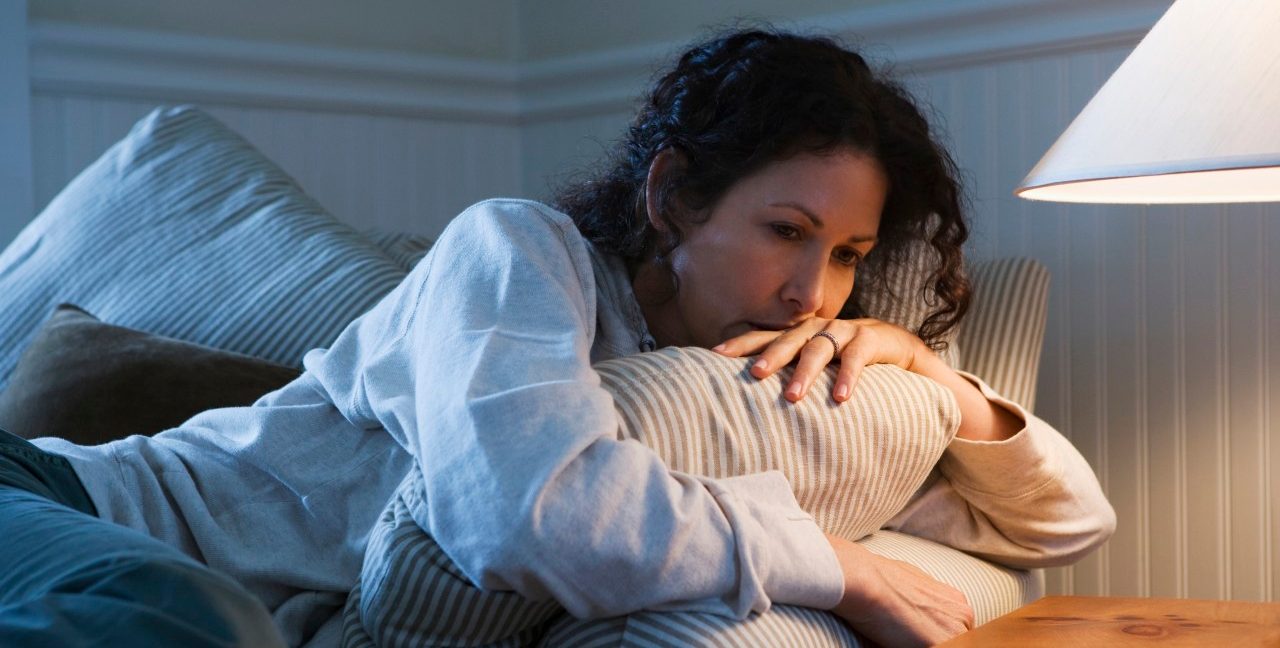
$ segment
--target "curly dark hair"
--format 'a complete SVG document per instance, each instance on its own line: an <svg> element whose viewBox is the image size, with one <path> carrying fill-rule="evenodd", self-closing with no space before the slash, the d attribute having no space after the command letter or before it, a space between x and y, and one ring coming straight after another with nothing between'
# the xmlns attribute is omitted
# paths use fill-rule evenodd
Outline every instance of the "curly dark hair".
<svg viewBox="0 0 1280 648"><path fill-rule="evenodd" d="M926 284L926 303L938 305L914 333L937 350L946 344L941 340L965 315L971 299L971 287L963 272L962 246L968 235L956 165L948 153L933 137L930 126L908 93L899 84L872 70L863 57L828 38L805 36L766 29L730 31L691 47L655 82L625 137L600 175L560 190L555 206L570 215L583 235L597 247L621 256L632 270L645 258L662 258L681 243L678 221L692 222L690 214L707 213L734 183L771 163L799 154L827 154L850 149L878 160L890 183L878 233L878 242L865 262L878 289L889 290L887 268L904 264L915 242L928 242L938 260ZM659 153L670 148L684 160L653 189L659 203L656 213L670 226L660 233L647 219L646 184L650 165ZM865 313L852 295L841 316L856 317ZM673 209L675 197L684 209Z"/></svg>

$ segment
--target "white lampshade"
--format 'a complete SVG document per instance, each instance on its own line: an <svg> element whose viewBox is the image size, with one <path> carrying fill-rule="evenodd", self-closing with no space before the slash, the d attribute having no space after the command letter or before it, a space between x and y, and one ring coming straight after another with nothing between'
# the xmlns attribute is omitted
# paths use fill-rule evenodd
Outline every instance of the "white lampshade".
<svg viewBox="0 0 1280 648"><path fill-rule="evenodd" d="M1280 0L1178 0L1163 16L1026 177L1016 194L1027 199L1098 203L1196 203L1280 201Z"/></svg>

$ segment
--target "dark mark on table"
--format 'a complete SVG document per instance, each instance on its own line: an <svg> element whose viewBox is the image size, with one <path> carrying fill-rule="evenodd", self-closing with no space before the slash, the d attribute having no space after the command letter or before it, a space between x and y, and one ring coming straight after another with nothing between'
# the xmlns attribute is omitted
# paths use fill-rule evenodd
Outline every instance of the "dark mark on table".
<svg viewBox="0 0 1280 648"><path fill-rule="evenodd" d="M1122 631L1128 634L1146 637L1155 637L1165 635L1165 630L1159 626L1150 624L1136 624L1123 627Z"/></svg>

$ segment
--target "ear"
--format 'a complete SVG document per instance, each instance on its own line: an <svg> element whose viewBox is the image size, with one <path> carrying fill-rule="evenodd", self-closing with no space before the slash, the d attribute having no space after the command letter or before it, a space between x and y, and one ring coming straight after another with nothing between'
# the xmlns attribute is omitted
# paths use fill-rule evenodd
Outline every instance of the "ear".
<svg viewBox="0 0 1280 648"><path fill-rule="evenodd" d="M659 232L666 232L670 224L661 217L658 207L661 201L661 194L659 190L672 175L682 169L685 163L684 156L675 149L668 147L658 152L649 167L645 185L645 202L647 217L652 227Z"/></svg>

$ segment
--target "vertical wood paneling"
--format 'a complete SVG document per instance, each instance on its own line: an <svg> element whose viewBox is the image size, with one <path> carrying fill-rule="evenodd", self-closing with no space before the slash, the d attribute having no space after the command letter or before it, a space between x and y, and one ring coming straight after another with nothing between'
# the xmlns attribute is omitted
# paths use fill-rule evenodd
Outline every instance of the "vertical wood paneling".
<svg viewBox="0 0 1280 648"><path fill-rule="evenodd" d="M361 228L374 228L437 235L454 215L475 201L496 196L523 196L519 126L490 124L212 104L201 107L237 131L293 176L309 194L337 217ZM122 136L157 103L152 101L38 94L34 102L34 142L41 154L36 160L37 202L42 208L62 186Z"/></svg>
<svg viewBox="0 0 1280 648"><path fill-rule="evenodd" d="M38 95L32 97L32 106L33 174L34 210L38 213L61 188L68 180L61 171L64 167L62 147L53 144L51 134L61 127L65 120L64 102L45 96Z"/></svg>
<svg viewBox="0 0 1280 648"><path fill-rule="evenodd" d="M1280 314L1280 281L1274 280L1280 267L1280 227L1274 222L1280 215L1280 209L1268 205L1262 224L1264 233L1265 251L1261 260L1266 294L1266 336L1264 341L1265 359L1264 392L1266 396L1263 471L1266 487L1263 493L1266 504L1267 523L1264 528L1263 550L1268 560L1262 567L1269 578L1269 600L1280 601L1280 440L1277 436L1277 426L1280 422Z"/></svg>
<svg viewBox="0 0 1280 648"><path fill-rule="evenodd" d="M975 152L979 153L973 161L975 165L972 169L982 180L970 191L975 197L974 229L976 234L973 248L979 258L993 258L1000 255L999 241L1000 189L997 147L1002 131L996 106L999 89L998 70L993 65L975 69L977 76L974 90L978 92L966 107L966 111L971 117L966 125L978 139L975 143Z"/></svg>
<svg viewBox="0 0 1280 648"><path fill-rule="evenodd" d="M1220 209L1215 207L1179 207L1186 233L1179 271L1182 275L1183 309L1178 315L1183 323L1185 334L1182 345L1186 369L1181 409L1186 422L1185 431L1187 483L1186 498L1188 553L1195 558L1187 562L1188 595L1194 598L1217 598L1225 595L1224 544L1225 512L1230 504L1224 500L1222 454L1222 343L1222 268L1225 262L1222 251Z"/></svg>
<svg viewBox="0 0 1280 648"><path fill-rule="evenodd" d="M522 132L523 184L526 194L540 200L551 200L556 190L575 179L583 177L601 164L623 134L632 117L631 112L611 112L600 114L540 121L526 125Z"/></svg>
<svg viewBox="0 0 1280 648"><path fill-rule="evenodd" d="M1104 459L1098 469L1105 467L1109 497L1119 520L1125 520L1106 547L1105 573L1108 594L1120 596L1138 596L1143 590L1142 536L1145 524L1138 478L1142 473L1139 426L1137 371L1142 333L1139 329L1138 256L1141 214L1133 210L1101 207L1100 218L1107 223L1102 239L1100 274L1103 280L1101 317L1104 334L1098 344L1105 362L1099 389L1104 415L1102 426Z"/></svg>
<svg viewBox="0 0 1280 648"><path fill-rule="evenodd" d="M1263 536L1265 486L1262 471L1264 428L1263 407L1265 403L1262 353L1265 323L1264 298L1265 275L1260 272L1264 252L1261 225L1264 210L1257 206L1238 206L1230 209L1223 222L1226 232L1223 243L1227 253L1226 292L1226 393L1228 397L1224 427L1226 443L1228 532L1229 598L1262 601L1265 597L1265 548L1259 541Z"/></svg>
<svg viewBox="0 0 1280 648"><path fill-rule="evenodd" d="M1140 580L1137 593L1141 596L1152 596L1152 562L1150 547L1152 542L1151 469L1150 439L1148 414L1149 392L1149 353L1145 341L1149 327L1147 257L1145 250L1147 235L1148 215L1146 209L1140 209L1137 219L1137 243L1132 250L1135 258L1137 288L1135 329L1136 381L1134 396L1136 412L1137 461L1138 471L1135 479L1139 502L1139 518L1136 522L1137 526Z"/></svg>
<svg viewBox="0 0 1280 648"><path fill-rule="evenodd" d="M1102 430L1105 420L1104 402L1100 398L1105 389L1101 346L1103 342L1101 291L1103 283L1099 208L1091 206L1076 211L1070 220L1067 238L1068 250L1068 266L1061 275L1068 279L1069 303L1068 310L1060 315L1068 321L1067 343L1071 352L1067 355L1067 373L1070 384L1067 407L1070 412L1071 440L1096 470L1105 490L1109 489L1108 474ZM1105 594L1107 585L1105 574L1109 548L1104 546L1100 551L1092 553L1072 568L1076 593L1091 592Z"/></svg>
<svg viewBox="0 0 1280 648"><path fill-rule="evenodd" d="M1020 89L1034 87L1029 62L1016 60L997 66L993 86L996 103L994 133L999 132L995 137L994 155L991 164L996 180L988 192L993 202L1001 206L996 211L996 248L1004 255L1022 255L1026 253L1028 223L1026 205L1011 195L1012 190L1025 174L1020 168L1032 154L1027 149L1028 108L1041 100Z"/></svg>
<svg viewBox="0 0 1280 648"><path fill-rule="evenodd" d="M1145 294L1148 326L1143 341L1147 363L1146 401L1142 403L1152 443L1146 448L1149 474L1150 542L1146 548L1151 564L1158 565L1150 574L1151 596L1178 597L1186 595L1184 569L1186 552L1181 531L1184 519L1181 504L1184 476L1182 472L1181 420L1176 409L1180 399L1180 356L1177 352L1179 335L1178 328L1179 293L1177 287L1181 235L1178 221L1168 212L1147 214L1144 245L1140 249L1146 267Z"/></svg>
<svg viewBox="0 0 1280 648"><path fill-rule="evenodd" d="M0 158L0 196L4 197L0 205L0 242L6 243L16 235L35 212L33 163L35 158L31 134L33 119L29 89L31 84L27 26L28 8L26 0L0 2L0 143L4 144Z"/></svg>

